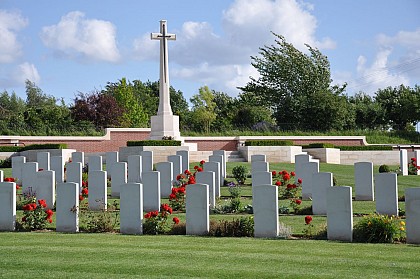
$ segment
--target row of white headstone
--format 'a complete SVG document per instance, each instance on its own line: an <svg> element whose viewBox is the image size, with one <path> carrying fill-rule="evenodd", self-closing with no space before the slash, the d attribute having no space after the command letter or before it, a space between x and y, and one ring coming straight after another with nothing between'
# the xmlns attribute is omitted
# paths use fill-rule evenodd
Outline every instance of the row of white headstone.
<svg viewBox="0 0 420 279"><path fill-rule="evenodd" d="M352 241L353 231L352 188L349 186L333 187L333 173L319 172L319 162L306 154L295 155L295 168L296 178L302 178L302 195L304 199L311 199L313 215L327 215L327 229L328 239L333 240ZM255 155L251 157L253 205L255 226L255 236L274 237L278 235L278 187L272 185L272 174L269 170L269 163L265 161L265 155ZM355 170L355 180L356 200L374 200L374 190L375 188L376 212L381 214L398 216L398 189L396 173L380 173L373 176L373 162L359 162L354 164ZM406 205L407 243L420 243L420 188L410 188L405 191Z"/></svg>
<svg viewBox="0 0 420 279"><path fill-rule="evenodd" d="M189 151L179 151L176 155L168 156L168 161L155 164L157 171L153 171L153 153L149 151L144 151L139 155L128 156L128 162L118 162L118 152L110 152L106 153L107 168L110 172L112 195L120 197L121 217L121 233L141 233L138 220L142 220L143 210L147 211L160 210L160 197L168 197L171 192L172 183L178 174L182 173L182 169L189 170ZM79 198L82 182L82 167L84 163L84 152L76 152L72 154L72 162L66 163L66 183L57 181L57 193L55 193L55 171L51 170L49 153L40 152L38 156L38 162L26 162L26 157L13 157L12 162L12 170L23 183L23 191L30 190L36 194L38 199L45 199L49 209L54 203L57 195L57 231L64 231L71 232L78 231L78 218ZM217 150L209 157L209 161L203 164L204 170L196 173L197 185L207 185L207 206L214 207L216 198L220 196L220 187L223 183L226 172L226 153L222 150ZM105 210L107 203L107 172L102 170L102 156L90 156L88 168L89 194L89 209L94 210ZM7 210L1 223L5 225L0 228L11 228L16 212L16 197L3 205ZM195 219L191 209L188 219L189 227L195 228L195 222L200 222L201 216ZM194 208L197 202L194 202L194 189L189 191L193 193L188 202L190 208ZM6 184L5 189L11 189L11 184ZM10 196L16 190L2 196ZM186 229L190 232L196 230ZM62 166L64 174L64 162ZM198 220L193 222L191 218Z"/></svg>

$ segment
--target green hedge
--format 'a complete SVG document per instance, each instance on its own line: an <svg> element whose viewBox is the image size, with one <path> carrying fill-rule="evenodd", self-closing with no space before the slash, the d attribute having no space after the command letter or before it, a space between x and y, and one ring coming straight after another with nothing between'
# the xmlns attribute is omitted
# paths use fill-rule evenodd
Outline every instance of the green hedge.
<svg viewBox="0 0 420 279"><path fill-rule="evenodd" d="M173 140L143 140L139 141L127 141L127 146L181 146L181 141Z"/></svg>
<svg viewBox="0 0 420 279"><path fill-rule="evenodd" d="M309 144L301 147L304 148L335 148L335 146L333 144L329 143L313 143Z"/></svg>
<svg viewBox="0 0 420 279"><path fill-rule="evenodd" d="M21 147L17 146L0 146L0 152L19 152L21 149Z"/></svg>
<svg viewBox="0 0 420 279"><path fill-rule="evenodd" d="M67 144L33 144L27 146L21 147L20 151L34 150L45 149L67 149Z"/></svg>
<svg viewBox="0 0 420 279"><path fill-rule="evenodd" d="M245 146L294 146L293 141L275 140L249 140L245 141Z"/></svg>
<svg viewBox="0 0 420 279"><path fill-rule="evenodd" d="M23 146L0 146L0 152L19 152L29 150L49 149L65 149L67 148L67 144L31 144L33 145Z"/></svg>
<svg viewBox="0 0 420 279"><path fill-rule="evenodd" d="M334 148L338 148L342 151L376 151L374 150L381 151L388 151L393 150L392 146L384 145L374 145L370 146L337 146Z"/></svg>

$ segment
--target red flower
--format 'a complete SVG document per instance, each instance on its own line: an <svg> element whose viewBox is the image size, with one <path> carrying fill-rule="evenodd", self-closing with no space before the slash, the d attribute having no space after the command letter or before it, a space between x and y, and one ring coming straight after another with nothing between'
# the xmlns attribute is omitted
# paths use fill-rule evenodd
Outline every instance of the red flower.
<svg viewBox="0 0 420 279"><path fill-rule="evenodd" d="M299 179L297 180L300 185L302 183L302 179L301 178L297 178Z"/></svg>
<svg viewBox="0 0 420 279"><path fill-rule="evenodd" d="M196 165L197 166L194 166L195 171L196 170L200 167Z"/></svg>
<svg viewBox="0 0 420 279"><path fill-rule="evenodd" d="M200 166L197 170L198 172L202 172L203 170Z"/></svg>
<svg viewBox="0 0 420 279"><path fill-rule="evenodd" d="M83 188L82 191L83 196L84 195L88 195L88 189L87 188Z"/></svg>
<svg viewBox="0 0 420 279"><path fill-rule="evenodd" d="M19 190L20 188L20 186L18 185L16 185L16 190Z"/></svg>
<svg viewBox="0 0 420 279"><path fill-rule="evenodd" d="M286 174L283 174L283 180L288 181L286 180L290 180L290 176L287 172Z"/></svg>
<svg viewBox="0 0 420 279"><path fill-rule="evenodd" d="M37 207L37 204L36 203L32 203L31 206L34 211Z"/></svg>
<svg viewBox="0 0 420 279"><path fill-rule="evenodd" d="M191 172L189 170L186 170L185 169L184 174L189 175L191 175Z"/></svg>
<svg viewBox="0 0 420 279"><path fill-rule="evenodd" d="M144 217L144 218L148 219L151 218L151 212L149 212L145 214Z"/></svg>
<svg viewBox="0 0 420 279"><path fill-rule="evenodd" d="M52 223L52 219L50 218L49 218L46 220L50 223Z"/></svg>
<svg viewBox="0 0 420 279"><path fill-rule="evenodd" d="M277 172L276 174L276 171L272 171L272 176L276 176Z"/></svg>
<svg viewBox="0 0 420 279"><path fill-rule="evenodd" d="M15 179L11 177L6 177L6 179L5 177L3 181L6 182L15 182Z"/></svg>
<svg viewBox="0 0 420 279"><path fill-rule="evenodd" d="M157 210L155 211L150 212L152 218L153 217L157 217L159 213Z"/></svg>
<svg viewBox="0 0 420 279"><path fill-rule="evenodd" d="M47 207L46 201L42 199L40 199L39 201L38 199L38 204L42 207L44 208Z"/></svg>
<svg viewBox="0 0 420 279"><path fill-rule="evenodd" d="M282 173L282 175L285 175L289 173L285 170L283 170Z"/></svg>
<svg viewBox="0 0 420 279"><path fill-rule="evenodd" d="M299 199L296 199L295 202L298 206L299 205L303 202Z"/></svg>
<svg viewBox="0 0 420 279"><path fill-rule="evenodd" d="M50 209L49 209L45 211L47 215L47 220L49 217L50 219L53 214L54 214L52 210Z"/></svg>
<svg viewBox="0 0 420 279"><path fill-rule="evenodd" d="M83 201L84 199L83 195L79 195L79 201Z"/></svg>
<svg viewBox="0 0 420 279"><path fill-rule="evenodd" d="M203 161L202 159L200 162L200 165L204 165L205 163L204 159Z"/></svg>
<svg viewBox="0 0 420 279"><path fill-rule="evenodd" d="M189 178L188 184L196 184L195 177L191 176Z"/></svg>
<svg viewBox="0 0 420 279"><path fill-rule="evenodd" d="M175 217L174 216L173 221L175 224L179 224L180 221L179 218Z"/></svg>
<svg viewBox="0 0 420 279"><path fill-rule="evenodd" d="M186 191L185 186L183 187L179 187L178 189L178 193L186 194L185 193Z"/></svg>
<svg viewBox="0 0 420 279"><path fill-rule="evenodd" d="M306 216L305 218L305 222L308 226L311 222L312 220L312 217L310 216Z"/></svg>
<svg viewBox="0 0 420 279"><path fill-rule="evenodd" d="M276 181L275 184L277 186L281 186L282 185L280 181Z"/></svg>
<svg viewBox="0 0 420 279"><path fill-rule="evenodd" d="M287 184L286 188L288 189L292 189L293 187L293 185L291 184Z"/></svg>
<svg viewBox="0 0 420 279"><path fill-rule="evenodd" d="M88 187L88 182L86 181L82 181L82 187L84 188Z"/></svg>
<svg viewBox="0 0 420 279"><path fill-rule="evenodd" d="M411 158L411 162L412 161L416 162L416 158L412 157L414 158Z"/></svg>
<svg viewBox="0 0 420 279"><path fill-rule="evenodd" d="M175 200L176 198L176 194L172 193L169 195L169 200Z"/></svg>
<svg viewBox="0 0 420 279"><path fill-rule="evenodd" d="M181 179L181 175L179 175L181 174L177 175L176 180L180 180Z"/></svg>
<svg viewBox="0 0 420 279"><path fill-rule="evenodd" d="M21 222L26 222L26 216L23 216L21 220L23 221Z"/></svg>
<svg viewBox="0 0 420 279"><path fill-rule="evenodd" d="M294 177L295 176L295 172L293 170L290 174L292 174L290 175Z"/></svg>

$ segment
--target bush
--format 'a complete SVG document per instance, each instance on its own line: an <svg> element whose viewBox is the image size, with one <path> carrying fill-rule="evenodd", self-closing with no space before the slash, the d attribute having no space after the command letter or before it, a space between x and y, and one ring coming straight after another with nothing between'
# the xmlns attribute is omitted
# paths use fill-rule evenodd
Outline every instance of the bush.
<svg viewBox="0 0 420 279"><path fill-rule="evenodd" d="M379 169L379 173L386 173L390 172L390 167L388 165L384 164L380 166Z"/></svg>
<svg viewBox="0 0 420 279"><path fill-rule="evenodd" d="M392 146L388 145L372 145L368 146L335 146L335 148L337 148L341 150L342 151L391 151L393 150Z"/></svg>
<svg viewBox="0 0 420 279"><path fill-rule="evenodd" d="M127 146L181 146L181 141L173 140L143 140L139 141L127 141Z"/></svg>
<svg viewBox="0 0 420 279"><path fill-rule="evenodd" d="M44 149L67 149L67 144L33 144L27 146L21 147L19 151L35 150Z"/></svg>
<svg viewBox="0 0 420 279"><path fill-rule="evenodd" d="M304 147L307 148L335 148L335 146L333 144L329 143L312 143Z"/></svg>
<svg viewBox="0 0 420 279"><path fill-rule="evenodd" d="M247 176L248 171L247 167L242 165L237 165L239 166L235 166L232 170L232 174L235 179L236 180L238 184L242 185L245 183Z"/></svg>
<svg viewBox="0 0 420 279"><path fill-rule="evenodd" d="M254 237L254 220L252 216L248 217L242 217L238 219L234 219L231 221L222 220L218 221L210 221L210 226L209 235L219 237Z"/></svg>
<svg viewBox="0 0 420 279"><path fill-rule="evenodd" d="M0 146L0 152L18 152L20 151L22 147L16 146Z"/></svg>
<svg viewBox="0 0 420 279"><path fill-rule="evenodd" d="M6 158L8 159L0 160L0 168L10 168L12 167L12 163L11 158Z"/></svg>
<svg viewBox="0 0 420 279"><path fill-rule="evenodd" d="M392 217L385 215L376 214L372 214L362 218L354 227L354 240L359 242L378 243L392 243L396 239L401 238L401 231L405 231L404 227L400 226L400 222L398 218ZM400 232L400 235L397 234Z"/></svg>
<svg viewBox="0 0 420 279"><path fill-rule="evenodd" d="M245 141L245 146L294 146L293 141L275 140L249 140Z"/></svg>
<svg viewBox="0 0 420 279"><path fill-rule="evenodd" d="M86 225L81 225L81 229L91 233L114 232L118 224L119 217L118 219L119 211L115 209L117 209L117 204L114 200L114 204L106 210L96 211L89 211L81 210L82 215L83 217L81 219L86 222Z"/></svg>

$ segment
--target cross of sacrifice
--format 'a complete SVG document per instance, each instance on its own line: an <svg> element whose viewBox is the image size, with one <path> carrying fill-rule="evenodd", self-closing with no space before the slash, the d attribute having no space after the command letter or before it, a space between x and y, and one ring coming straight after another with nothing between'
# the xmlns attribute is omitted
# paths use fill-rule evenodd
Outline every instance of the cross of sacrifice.
<svg viewBox="0 0 420 279"><path fill-rule="evenodd" d="M159 98L159 102L158 115L172 115L172 112L170 104L169 89L169 80L168 61L168 57L167 40L176 40L176 35L174 34L167 33L167 20L160 20L160 33L151 33L151 40L160 40L160 77Z"/></svg>

